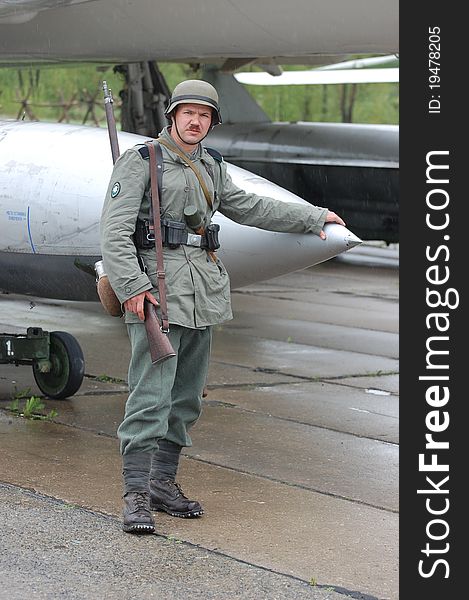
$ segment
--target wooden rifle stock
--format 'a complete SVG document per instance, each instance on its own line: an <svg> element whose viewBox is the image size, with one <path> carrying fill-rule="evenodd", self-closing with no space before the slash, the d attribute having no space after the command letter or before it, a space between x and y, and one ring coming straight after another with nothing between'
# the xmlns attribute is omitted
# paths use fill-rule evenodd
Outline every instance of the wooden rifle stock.
<svg viewBox="0 0 469 600"><path fill-rule="evenodd" d="M156 313L156 306L145 299L144 309L145 317L145 325L151 356L152 364L156 364L176 355L167 335L162 331L160 322Z"/></svg>

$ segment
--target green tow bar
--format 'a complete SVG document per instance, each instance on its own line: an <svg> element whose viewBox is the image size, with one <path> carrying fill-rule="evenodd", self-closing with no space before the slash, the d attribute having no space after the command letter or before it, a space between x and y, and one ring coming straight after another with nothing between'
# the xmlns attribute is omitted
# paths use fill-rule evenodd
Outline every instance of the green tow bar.
<svg viewBox="0 0 469 600"><path fill-rule="evenodd" d="M27 329L26 334L0 334L0 364L32 365L35 380L42 393L50 398L60 400L71 396L77 392L83 382L85 362L82 350L76 339L68 333L59 331L49 332L37 327L31 327Z"/></svg>

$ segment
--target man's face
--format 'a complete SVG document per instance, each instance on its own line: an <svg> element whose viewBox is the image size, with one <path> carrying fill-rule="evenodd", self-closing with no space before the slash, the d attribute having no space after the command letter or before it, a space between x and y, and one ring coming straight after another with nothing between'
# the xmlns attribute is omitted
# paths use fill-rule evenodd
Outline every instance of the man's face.
<svg viewBox="0 0 469 600"><path fill-rule="evenodd" d="M206 136L210 129L212 118L212 108L208 106L196 104L180 104L176 108L174 117L176 128L172 128L172 132L176 133L182 142L189 145L196 145Z"/></svg>

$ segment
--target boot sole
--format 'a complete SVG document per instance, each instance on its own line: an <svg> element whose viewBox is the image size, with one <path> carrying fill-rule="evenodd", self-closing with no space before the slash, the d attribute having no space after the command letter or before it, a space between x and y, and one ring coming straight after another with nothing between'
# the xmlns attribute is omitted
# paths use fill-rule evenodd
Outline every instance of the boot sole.
<svg viewBox="0 0 469 600"><path fill-rule="evenodd" d="M123 531L128 533L139 534L150 534L154 533L155 529L155 527L151 525L145 524L141 524L125 525L124 523L123 527Z"/></svg>
<svg viewBox="0 0 469 600"><path fill-rule="evenodd" d="M172 516L183 518L196 518L201 516L205 513L203 510L184 512L185 513L174 511L170 509L164 505L158 504L150 504L150 510L154 511L165 512Z"/></svg>

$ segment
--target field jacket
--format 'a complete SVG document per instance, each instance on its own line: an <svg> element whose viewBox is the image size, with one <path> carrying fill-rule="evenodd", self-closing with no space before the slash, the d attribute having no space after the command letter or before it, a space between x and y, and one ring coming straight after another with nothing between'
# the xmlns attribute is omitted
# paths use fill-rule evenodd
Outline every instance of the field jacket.
<svg viewBox="0 0 469 600"><path fill-rule="evenodd" d="M310 205L288 203L246 192L234 185L223 160L216 159L200 144L195 156L190 157L204 179L213 199L213 208L209 207L200 184L195 174L176 153L162 146L164 168L160 201L162 218L184 222L184 207L195 204L207 227L213 214L217 210L233 221L246 225L279 232L313 233L318 235L325 224L327 209ZM146 290L150 290L158 298L155 249L137 250L133 240L137 219L148 219L151 201L150 192L149 160L138 151L143 145L138 145L124 152L115 163L104 202L100 224L102 257L105 271L115 292L121 303ZM163 247L169 322L191 328L200 328L224 322L232 318L229 275L219 258L215 263L203 248L181 245L174 249ZM173 145L176 145L166 127L159 136ZM126 323L139 322L137 314L126 312L125 319ZM136 254L141 256L146 268L142 271ZM223 230L220 230L220 241L223 246Z"/></svg>

